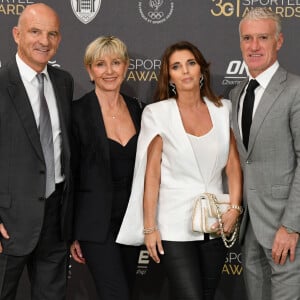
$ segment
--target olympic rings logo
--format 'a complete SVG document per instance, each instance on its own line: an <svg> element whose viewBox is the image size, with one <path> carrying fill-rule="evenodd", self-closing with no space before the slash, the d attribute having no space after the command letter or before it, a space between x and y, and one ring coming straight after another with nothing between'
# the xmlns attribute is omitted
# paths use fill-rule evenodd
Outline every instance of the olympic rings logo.
<svg viewBox="0 0 300 300"><path fill-rule="evenodd" d="M153 20L158 20L162 18L163 18L164 14L163 12L151 11L153 12L149 11L151 12L148 12L148 16Z"/></svg>

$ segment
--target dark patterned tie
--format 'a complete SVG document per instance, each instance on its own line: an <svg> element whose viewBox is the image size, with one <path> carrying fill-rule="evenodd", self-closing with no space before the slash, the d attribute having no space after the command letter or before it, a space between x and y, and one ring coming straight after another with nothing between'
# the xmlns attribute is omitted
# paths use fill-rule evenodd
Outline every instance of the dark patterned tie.
<svg viewBox="0 0 300 300"><path fill-rule="evenodd" d="M247 149L248 149L249 135L252 121L253 109L254 102L255 98L254 90L259 86L259 84L255 79L251 79L249 83L246 92L243 105L242 118L242 126L243 142L246 148Z"/></svg>
<svg viewBox="0 0 300 300"><path fill-rule="evenodd" d="M39 127L40 139L45 161L46 167L46 186L45 197L47 198L54 192L55 188L55 175L54 154L54 150L52 128L50 116L48 107L44 93L44 75L45 74L41 73L36 75L39 83L40 112Z"/></svg>

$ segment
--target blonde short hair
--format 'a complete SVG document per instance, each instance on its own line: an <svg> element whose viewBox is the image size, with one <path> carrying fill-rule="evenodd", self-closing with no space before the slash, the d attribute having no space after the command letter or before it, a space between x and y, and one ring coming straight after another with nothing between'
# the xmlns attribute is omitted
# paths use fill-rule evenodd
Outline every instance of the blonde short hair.
<svg viewBox="0 0 300 300"><path fill-rule="evenodd" d="M89 44L86 49L84 57L84 63L86 66L90 65L98 59L107 55L116 55L124 62L128 64L129 62L129 56L128 54L126 45L118 38L113 36L101 36L96 39Z"/></svg>

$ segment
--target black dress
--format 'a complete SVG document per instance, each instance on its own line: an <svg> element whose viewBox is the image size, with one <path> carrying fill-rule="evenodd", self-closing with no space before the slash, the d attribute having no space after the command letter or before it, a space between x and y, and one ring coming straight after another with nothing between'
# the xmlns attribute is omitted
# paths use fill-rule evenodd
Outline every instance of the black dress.
<svg viewBox="0 0 300 300"><path fill-rule="evenodd" d="M124 147L119 143L111 139L108 139L111 166L111 170L113 187L113 199L111 217L111 229L114 236L116 238L122 222L127 206L130 194L133 175L134 166L136 149L137 141L137 134L135 134L127 143Z"/></svg>

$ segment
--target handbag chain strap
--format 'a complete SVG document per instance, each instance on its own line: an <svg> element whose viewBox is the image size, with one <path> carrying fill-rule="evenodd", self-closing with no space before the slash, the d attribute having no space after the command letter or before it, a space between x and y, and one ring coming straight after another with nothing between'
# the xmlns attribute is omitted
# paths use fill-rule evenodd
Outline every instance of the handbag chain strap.
<svg viewBox="0 0 300 300"><path fill-rule="evenodd" d="M208 197L210 201L211 201L215 204L216 208L218 221L221 234L221 237L226 248L230 248L233 246L237 239L238 235L239 223L238 221L236 222L234 230L230 237L228 237L225 235L219 207L216 196L213 194L209 193L205 193Z"/></svg>

